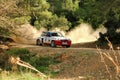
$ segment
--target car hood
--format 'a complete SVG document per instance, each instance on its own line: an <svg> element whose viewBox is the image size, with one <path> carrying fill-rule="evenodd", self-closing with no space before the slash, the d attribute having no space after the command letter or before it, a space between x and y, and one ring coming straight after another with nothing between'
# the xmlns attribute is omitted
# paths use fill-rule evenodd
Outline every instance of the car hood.
<svg viewBox="0 0 120 80"><path fill-rule="evenodd" d="M71 40L69 38L63 37L51 37L51 39L56 40Z"/></svg>

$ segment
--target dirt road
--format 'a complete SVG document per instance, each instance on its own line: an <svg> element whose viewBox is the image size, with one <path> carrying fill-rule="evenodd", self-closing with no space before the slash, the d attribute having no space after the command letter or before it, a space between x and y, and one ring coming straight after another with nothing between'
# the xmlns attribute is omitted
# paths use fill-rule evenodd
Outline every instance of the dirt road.
<svg viewBox="0 0 120 80"><path fill-rule="evenodd" d="M85 47L81 48L83 47L78 47L78 44L77 46L75 45L74 45L69 48L65 48L61 47L51 48L53 47L46 45L48 46L38 46L34 44L23 44L15 43L13 43L9 45L12 45L12 47L16 47L25 48L29 49L29 50L39 54L41 55L42 54L46 54L44 55L49 54L56 54L69 53L67 54L74 53L79 53L83 52L87 53L91 52L89 53L97 53L97 52L96 48L83 48Z"/></svg>

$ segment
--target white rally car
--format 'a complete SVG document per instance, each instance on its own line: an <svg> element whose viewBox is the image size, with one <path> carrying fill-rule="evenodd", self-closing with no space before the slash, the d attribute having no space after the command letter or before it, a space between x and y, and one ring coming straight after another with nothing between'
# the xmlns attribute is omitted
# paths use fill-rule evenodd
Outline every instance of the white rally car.
<svg viewBox="0 0 120 80"><path fill-rule="evenodd" d="M42 32L41 36L37 38L36 43L38 45L42 45L47 44L51 45L51 47L61 46L66 47L70 47L71 45L71 40L67 38L66 38L59 32Z"/></svg>

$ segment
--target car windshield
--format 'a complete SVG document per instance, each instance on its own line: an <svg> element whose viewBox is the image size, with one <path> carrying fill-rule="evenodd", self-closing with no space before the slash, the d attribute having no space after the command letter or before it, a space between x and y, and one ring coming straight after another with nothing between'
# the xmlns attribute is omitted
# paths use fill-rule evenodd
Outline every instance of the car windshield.
<svg viewBox="0 0 120 80"><path fill-rule="evenodd" d="M52 33L51 36L55 36L62 37L63 35L59 32L57 33Z"/></svg>
<svg viewBox="0 0 120 80"><path fill-rule="evenodd" d="M43 36L47 35L46 34L46 32L44 32L40 35Z"/></svg>

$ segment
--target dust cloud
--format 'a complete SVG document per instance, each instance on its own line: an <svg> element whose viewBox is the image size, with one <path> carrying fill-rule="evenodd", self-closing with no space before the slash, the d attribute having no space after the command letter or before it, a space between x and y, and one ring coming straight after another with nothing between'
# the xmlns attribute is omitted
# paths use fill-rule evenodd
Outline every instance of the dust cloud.
<svg viewBox="0 0 120 80"><path fill-rule="evenodd" d="M23 25L22 25L18 28L16 29L15 34L11 35L12 38L15 42L20 43L34 44L35 44L37 37L39 37L41 35L42 31L47 31L43 28L39 30L38 30L34 27L29 24L25 24Z"/></svg>
<svg viewBox="0 0 120 80"><path fill-rule="evenodd" d="M91 42L96 41L99 37L99 32L104 33L107 31L102 25L99 29L95 30L93 29L91 25L84 23L83 23L81 24L73 30L69 32L66 36L72 40L72 43L80 43Z"/></svg>
<svg viewBox="0 0 120 80"><path fill-rule="evenodd" d="M72 43L80 43L89 42L96 41L99 37L99 32L105 33L106 31L107 30L103 27L100 27L100 28L96 30L92 29L92 28L89 24L83 23L81 24L71 31L67 33L57 28L51 31L57 31L61 32L64 36L71 39L72 41ZM45 31L47 30L43 28L39 30L38 30L34 27L29 24L23 24L25 25L21 25L18 29L17 28L14 35L12 35L12 38L15 42L20 43L35 44L36 40L41 34L44 30Z"/></svg>
<svg viewBox="0 0 120 80"><path fill-rule="evenodd" d="M104 26L99 26L101 27L96 30L93 29L91 25L86 23L83 23L81 24L74 29L67 33L63 31L58 28L57 28L51 31L57 31L62 33L65 37L70 38L73 44L76 43L80 43L91 42L96 41L99 37L99 32L104 33L107 31L105 27L104 29Z"/></svg>

